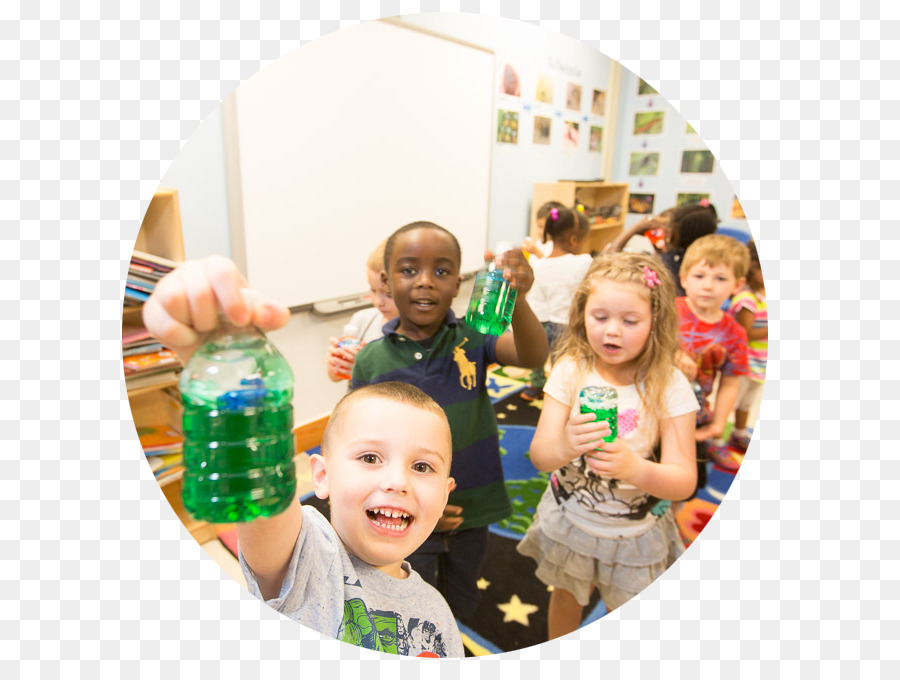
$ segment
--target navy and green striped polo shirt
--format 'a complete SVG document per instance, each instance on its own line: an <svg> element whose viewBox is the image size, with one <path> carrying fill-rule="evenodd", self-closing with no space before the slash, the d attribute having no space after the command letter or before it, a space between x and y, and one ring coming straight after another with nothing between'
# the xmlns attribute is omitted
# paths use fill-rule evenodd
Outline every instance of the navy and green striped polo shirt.
<svg viewBox="0 0 900 680"><path fill-rule="evenodd" d="M432 397L445 411L451 428L453 449L451 473L457 484L447 503L462 507L464 520L460 530L485 526L510 516L512 509L505 487L501 463L497 424L487 388L487 367L496 361L496 337L479 333L457 319L452 311L448 311L444 323L427 348L397 332L399 317L385 324L383 337L364 346L357 355L350 384L351 389L378 382L398 381L414 385Z"/></svg>

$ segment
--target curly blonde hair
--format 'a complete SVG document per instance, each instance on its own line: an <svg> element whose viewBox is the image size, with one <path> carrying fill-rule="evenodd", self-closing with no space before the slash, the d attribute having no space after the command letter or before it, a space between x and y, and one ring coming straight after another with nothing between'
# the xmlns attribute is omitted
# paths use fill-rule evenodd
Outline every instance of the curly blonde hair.
<svg viewBox="0 0 900 680"><path fill-rule="evenodd" d="M654 255L642 253L619 252L600 255L595 258L588 272L576 290L570 309L568 326L553 355L553 364L563 358L571 358L578 368L578 384L585 374L594 368L597 357L588 342L585 325L586 302L600 281L635 284L649 299L651 310L651 329L646 345L636 359L635 387L641 399L648 422L656 424L668 415L664 412L664 396L672 375L679 343L674 283L666 266ZM644 278L644 266L656 273L660 284L649 287Z"/></svg>

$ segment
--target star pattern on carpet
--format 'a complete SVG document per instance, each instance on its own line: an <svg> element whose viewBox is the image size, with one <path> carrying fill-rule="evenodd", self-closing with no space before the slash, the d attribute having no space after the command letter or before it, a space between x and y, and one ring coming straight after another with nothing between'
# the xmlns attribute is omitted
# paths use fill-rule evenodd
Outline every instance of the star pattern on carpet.
<svg viewBox="0 0 900 680"><path fill-rule="evenodd" d="M498 604L497 606L504 614L503 623L515 621L527 627L530 626L528 616L538 611L539 607L531 604L523 603L517 595L513 594L509 602L504 604Z"/></svg>
<svg viewBox="0 0 900 680"><path fill-rule="evenodd" d="M478 590L486 590L490 586L491 582L482 577L478 579L476 583Z"/></svg>

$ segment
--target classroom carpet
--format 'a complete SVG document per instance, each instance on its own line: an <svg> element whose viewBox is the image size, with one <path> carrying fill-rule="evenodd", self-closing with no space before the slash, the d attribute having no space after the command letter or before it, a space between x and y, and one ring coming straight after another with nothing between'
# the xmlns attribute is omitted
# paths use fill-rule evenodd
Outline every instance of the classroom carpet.
<svg viewBox="0 0 900 680"><path fill-rule="evenodd" d="M496 367L489 374L488 386L498 423L503 468L507 488L513 507L513 516L491 526L486 560L478 583L483 598L474 615L458 620L468 656L477 656L502 653L532 646L547 641L547 610L551 590L534 577L535 562L517 552L516 545L530 525L538 502L548 482L549 476L536 470L528 459L528 451L542 407L542 400L527 401L521 397L529 372L513 368ZM730 452L732 465L707 464L707 485L693 499L683 504L675 517L686 547L696 538L709 521L734 480L741 458L738 452ZM607 611L595 592L585 610L582 627L602 618ZM236 531L231 529L220 533L220 540L232 553L236 553ZM300 500L316 507L327 516L328 503L311 495Z"/></svg>

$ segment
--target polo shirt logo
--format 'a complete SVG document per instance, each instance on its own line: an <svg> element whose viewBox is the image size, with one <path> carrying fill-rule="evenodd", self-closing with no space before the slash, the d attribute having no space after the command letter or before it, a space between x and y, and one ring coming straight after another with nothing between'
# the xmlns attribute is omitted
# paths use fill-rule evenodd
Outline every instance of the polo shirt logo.
<svg viewBox="0 0 900 680"><path fill-rule="evenodd" d="M476 383L476 364L467 358L462 346L467 342L468 338L464 338L453 350L453 359L456 362L460 372L460 383L463 388L467 390L472 390Z"/></svg>

